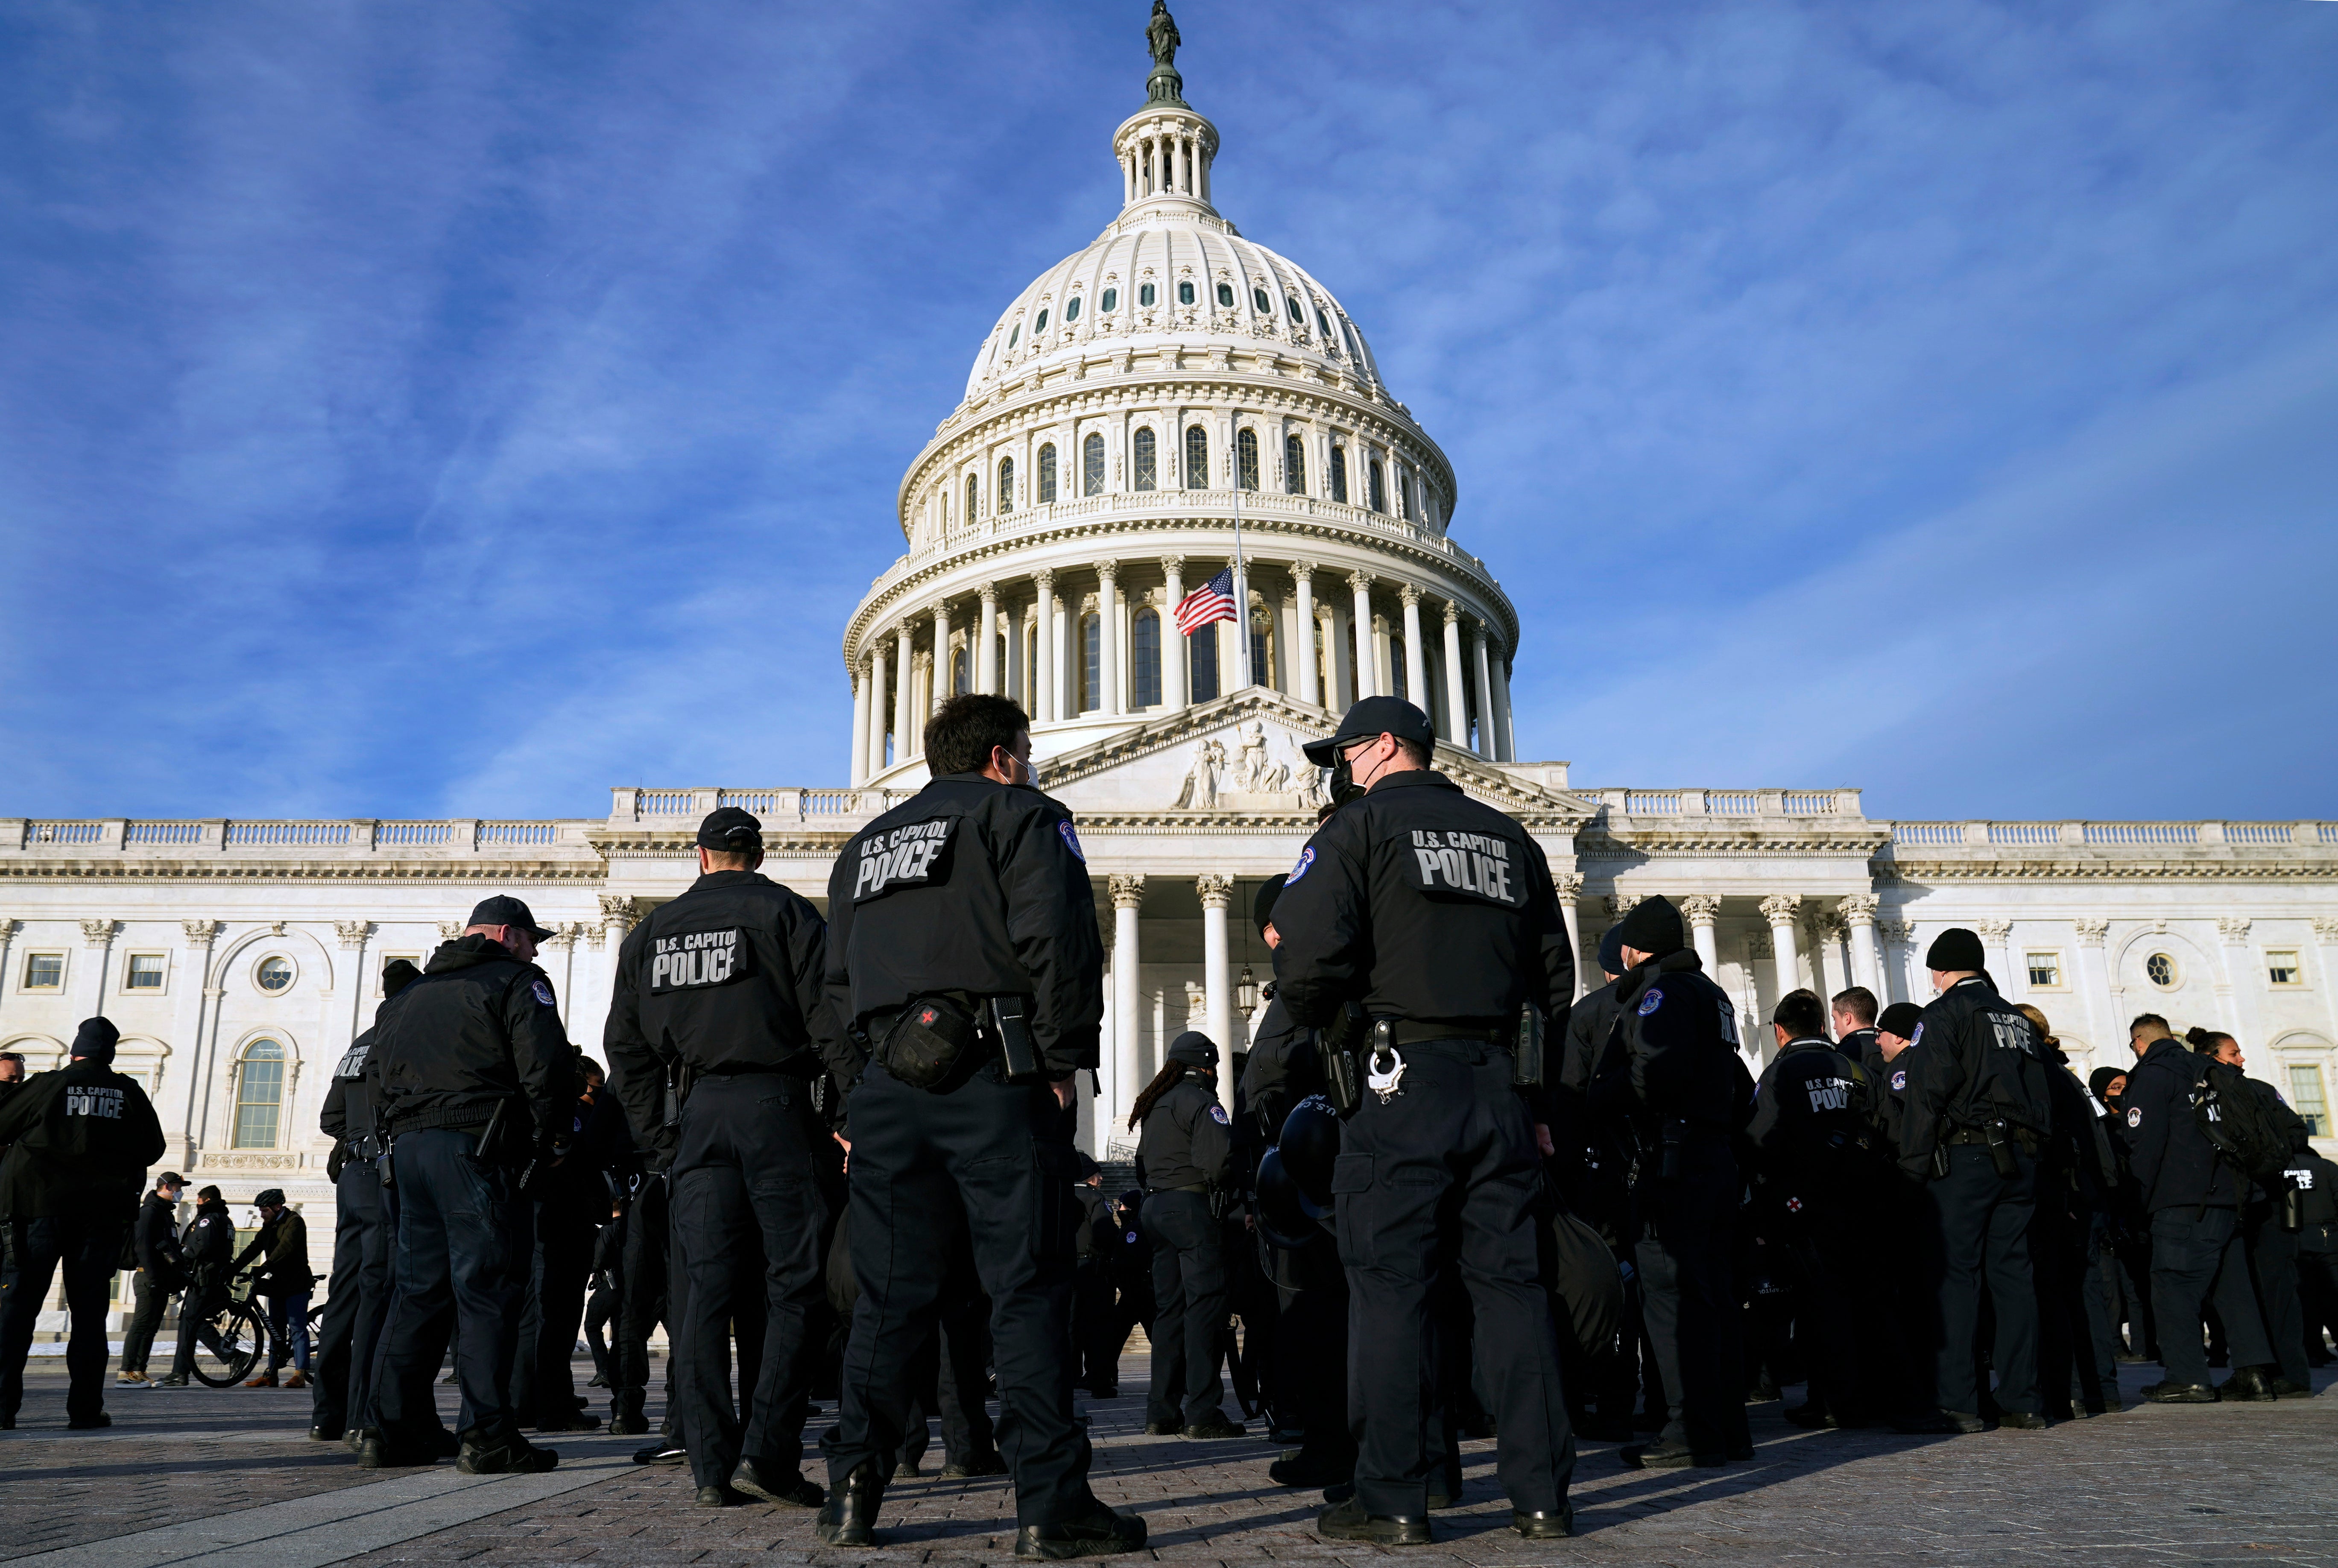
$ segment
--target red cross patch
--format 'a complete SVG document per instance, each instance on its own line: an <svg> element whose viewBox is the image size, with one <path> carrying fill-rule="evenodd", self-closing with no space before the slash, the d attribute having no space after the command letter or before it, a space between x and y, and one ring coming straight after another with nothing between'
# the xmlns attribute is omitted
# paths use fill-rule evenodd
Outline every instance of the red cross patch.
<svg viewBox="0 0 2338 1568"><path fill-rule="evenodd" d="M1786 1200L1786 1207L1789 1212L1799 1213L1803 1208L1803 1200L1798 1197L1789 1197Z"/></svg>

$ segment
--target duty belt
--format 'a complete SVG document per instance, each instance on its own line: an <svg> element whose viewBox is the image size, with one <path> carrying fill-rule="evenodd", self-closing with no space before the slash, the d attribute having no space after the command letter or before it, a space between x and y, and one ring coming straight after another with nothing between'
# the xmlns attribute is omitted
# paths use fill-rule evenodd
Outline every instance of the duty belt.
<svg viewBox="0 0 2338 1568"><path fill-rule="evenodd" d="M1456 1041L1500 1047L1510 1047L1515 1042L1515 1029L1506 1026L1470 1028L1394 1019L1390 1023L1391 1043L1400 1047L1437 1041Z"/></svg>
<svg viewBox="0 0 2338 1568"><path fill-rule="evenodd" d="M1939 1142L1948 1146L1986 1145L1989 1141L1985 1129L1960 1128L1943 1136ZM2037 1154L2041 1140L2037 1133L2028 1128L2008 1127L2009 1139L2027 1153Z"/></svg>
<svg viewBox="0 0 2338 1568"><path fill-rule="evenodd" d="M1193 1193L1203 1193L1209 1190L1209 1185L1206 1181L1186 1185L1169 1187L1154 1187L1145 1189L1147 1194L1188 1192Z"/></svg>

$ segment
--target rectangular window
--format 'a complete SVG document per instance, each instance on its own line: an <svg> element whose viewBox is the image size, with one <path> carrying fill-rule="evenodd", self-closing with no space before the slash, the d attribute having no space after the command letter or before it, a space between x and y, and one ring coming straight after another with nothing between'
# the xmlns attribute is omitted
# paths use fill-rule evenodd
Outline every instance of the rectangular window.
<svg viewBox="0 0 2338 1568"><path fill-rule="evenodd" d="M21 985L22 990L54 990L62 988L66 956L59 953L31 953L27 955Z"/></svg>
<svg viewBox="0 0 2338 1568"><path fill-rule="evenodd" d="M1159 612L1148 608L1138 612L1134 621L1132 631L1134 670L1135 704L1141 709L1157 706L1162 701L1161 684L1160 640L1162 622Z"/></svg>
<svg viewBox="0 0 2338 1568"><path fill-rule="evenodd" d="M2026 955L2029 983L2033 987L2060 987L2058 952L2031 952Z"/></svg>
<svg viewBox="0 0 2338 1568"><path fill-rule="evenodd" d="M2309 1064L2293 1064L2288 1071L2294 1110L2307 1122L2309 1136L2321 1137L2329 1134L2330 1124L2322 1072L2319 1066Z"/></svg>
<svg viewBox="0 0 2338 1568"><path fill-rule="evenodd" d="M2294 986L2302 984L2302 975L2297 952L2294 950L2268 950L2265 955L2269 984L2278 986Z"/></svg>
<svg viewBox="0 0 2338 1568"><path fill-rule="evenodd" d="M1237 481L1241 488L1255 492L1260 488L1260 463L1257 438L1255 431L1245 428L1238 433L1236 441Z"/></svg>
<svg viewBox="0 0 2338 1568"><path fill-rule="evenodd" d="M1252 685L1272 686L1272 673L1271 632L1262 619L1254 622L1251 631L1250 681Z"/></svg>
<svg viewBox="0 0 2338 1568"><path fill-rule="evenodd" d="M1156 487L1157 464L1156 441L1154 431L1149 428L1141 428L1135 432L1133 438L1133 489L1140 491L1151 491Z"/></svg>
<svg viewBox="0 0 2338 1568"><path fill-rule="evenodd" d="M1368 505L1370 509L1377 513L1385 513L1387 509L1381 468L1379 463L1368 458L1366 462Z"/></svg>
<svg viewBox="0 0 2338 1568"><path fill-rule="evenodd" d="M1038 475L1037 505L1053 505L1056 499L1057 480L1056 447L1051 444L1042 446L1038 456Z"/></svg>
<svg viewBox="0 0 2338 1568"><path fill-rule="evenodd" d="M1218 625L1213 623L1181 640L1188 645L1189 656L1191 701L1198 703L1214 700L1219 694Z"/></svg>
<svg viewBox="0 0 2338 1568"><path fill-rule="evenodd" d="M165 956L158 954L133 954L129 956L124 979L124 989L130 991L161 991L163 986L165 968Z"/></svg>
<svg viewBox="0 0 2338 1568"><path fill-rule="evenodd" d="M1345 449L1335 445L1331 450L1330 471L1331 499L1342 505L1348 501L1348 493Z"/></svg>
<svg viewBox="0 0 2338 1568"><path fill-rule="evenodd" d="M1081 617L1080 632L1082 642L1081 687L1078 709L1082 712L1096 710L1101 708L1101 617L1094 615Z"/></svg>

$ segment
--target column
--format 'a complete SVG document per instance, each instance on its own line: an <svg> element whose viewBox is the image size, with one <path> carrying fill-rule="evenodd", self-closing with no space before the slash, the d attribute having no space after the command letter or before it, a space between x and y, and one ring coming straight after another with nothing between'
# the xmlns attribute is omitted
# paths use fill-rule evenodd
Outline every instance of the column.
<svg viewBox="0 0 2338 1568"><path fill-rule="evenodd" d="M1759 907L1772 929L1777 980L1776 994L1780 997L1801 986L1795 925L1802 904L1801 895L1776 895L1762 899Z"/></svg>
<svg viewBox="0 0 2338 1568"><path fill-rule="evenodd" d="M104 1014L105 979L109 965L111 946L119 923L111 918L79 921L84 940L84 954L77 974L71 976L69 989L80 1019Z"/></svg>
<svg viewBox="0 0 2338 1568"><path fill-rule="evenodd" d="M2314 918L2313 924L2319 963L2319 984L2334 1028L2338 1028L2338 917L2321 916ZM0 930L5 930L5 922L0 922Z"/></svg>
<svg viewBox="0 0 2338 1568"><path fill-rule="evenodd" d="M1479 755L1489 760L1496 760L1498 750L1492 702L1492 684L1486 628L1481 621L1472 632L1472 654L1477 680L1477 713Z"/></svg>
<svg viewBox="0 0 2338 1568"><path fill-rule="evenodd" d="M2103 1064L2117 1064L2122 1062L2114 1045L2124 1046L2120 1020L2116 1015L2107 966L2105 942L2109 921L2104 918L2079 918L2074 923L2078 940L2078 978L2086 1005L2097 1063Z"/></svg>
<svg viewBox="0 0 2338 1568"><path fill-rule="evenodd" d="M2226 994L2232 1030L2246 1050L2263 1051L2265 1043L2260 1033L2256 1008L2257 968L2246 944L2252 923L2251 916L2221 916L2217 922L2226 977L2219 989ZM2269 1075L2273 1070L2270 1063L2260 1071Z"/></svg>
<svg viewBox="0 0 2338 1568"><path fill-rule="evenodd" d="M1578 871L1553 871L1552 877L1567 935L1570 953L1577 955L1575 985L1573 1000L1578 1000L1591 988L1586 965L1581 960L1582 942L1578 905L1585 879Z"/></svg>
<svg viewBox="0 0 2338 1568"><path fill-rule="evenodd" d="M1036 723L1054 722L1058 717L1056 701L1058 685L1056 639L1055 588L1056 573L1052 569L1044 569L1034 574L1036 586L1036 626L1037 664L1033 675L1036 701L1030 711Z"/></svg>
<svg viewBox="0 0 2338 1568"><path fill-rule="evenodd" d="M1346 603L1335 597L1328 602L1327 610L1330 619L1328 632L1330 691L1328 706L1334 714L1342 714L1355 701L1353 651L1351 642L1353 622L1351 611Z"/></svg>
<svg viewBox="0 0 2338 1568"><path fill-rule="evenodd" d="M1138 1054L1142 992L1140 981L1140 911L1144 886L1143 876L1115 875L1109 877L1109 890L1115 914L1114 978L1114 1047L1102 1098L1105 1119L1113 1128L1120 1128L1140 1088Z"/></svg>
<svg viewBox="0 0 2338 1568"><path fill-rule="evenodd" d="M853 694L853 721L851 749L849 770L849 783L855 787L861 783L866 775L870 713L869 681L867 670L856 664L850 673Z"/></svg>
<svg viewBox="0 0 2338 1568"><path fill-rule="evenodd" d="M1374 681L1374 662L1370 641L1373 622L1370 602L1371 576L1360 571L1348 574L1353 596L1353 619L1356 657L1355 678L1357 700L1380 694Z"/></svg>
<svg viewBox="0 0 2338 1568"><path fill-rule="evenodd" d="M1515 763L1517 758L1512 732L1512 717L1509 705L1507 656L1497 650L1492 662L1491 681L1494 728L1494 760Z"/></svg>
<svg viewBox="0 0 2338 1568"><path fill-rule="evenodd" d="M978 642L975 662L975 691L995 695L1000 691L1000 673L997 652L999 619L996 582L985 582L979 585Z"/></svg>
<svg viewBox="0 0 2338 1568"><path fill-rule="evenodd" d="M1838 906L1838 911L1847 926L1853 983L1881 997L1883 990L1876 950L1875 916L1880 900L1871 894L1845 896Z"/></svg>
<svg viewBox="0 0 2338 1568"><path fill-rule="evenodd" d="M1188 640L1177 631L1174 611L1184 597L1183 557L1173 555L1161 558L1166 582L1161 631L1162 683L1164 710L1173 713L1189 705L1190 652Z"/></svg>
<svg viewBox="0 0 2338 1568"><path fill-rule="evenodd" d="M201 1047L206 1014L213 995L209 966L221 922L210 919L182 921L184 942L174 982L180 988L173 1010L172 1054L181 1059L164 1069L166 1080L174 1073L183 1083L171 1085L168 1092L172 1098L184 1092L173 1132L171 1117L162 1117L169 1142L164 1160L182 1171L194 1162L199 1093L203 1081ZM0 959L5 959L6 921L0 919Z"/></svg>
<svg viewBox="0 0 2338 1568"><path fill-rule="evenodd" d="M1930 997L1919 998L1909 972L1906 950L1912 943L1913 928L1911 922L1891 919L1878 921L1878 932L1881 942L1886 982L1891 995L1881 998L1886 1002L1916 1001L1920 1004Z"/></svg>
<svg viewBox="0 0 2338 1568"><path fill-rule="evenodd" d="M870 717L867 753L861 777L861 782L883 770L887 765L886 742L889 727L887 719L889 690L888 655L882 637L873 640L870 656Z"/></svg>
<svg viewBox="0 0 2338 1568"><path fill-rule="evenodd" d="M2007 919L1988 919L1976 922L1977 932L1982 937L1989 971L2000 995L2009 1001L2020 1002L2028 985L2026 971L2017 975L2014 969L2009 942L2011 922Z"/></svg>
<svg viewBox="0 0 2338 1568"><path fill-rule="evenodd" d="M1217 1086L1220 1102L1230 1116L1233 1110L1233 1053L1235 1042L1235 1019L1230 957L1228 913L1233 886L1231 876L1205 873L1195 879L1203 911L1204 978L1209 1032L1221 1054Z"/></svg>
<svg viewBox="0 0 2338 1568"><path fill-rule="evenodd" d="M1420 617L1420 591L1416 585L1406 583L1399 589L1402 603L1406 669L1406 690L1400 694L1427 714L1434 708L1428 689L1426 659Z"/></svg>
<svg viewBox="0 0 2338 1568"><path fill-rule="evenodd" d="M1296 591L1295 640L1291 656L1296 666L1294 696L1302 702L1314 706L1323 706L1319 687L1316 642L1316 619L1311 580L1314 568L1311 562L1294 562L1291 569Z"/></svg>
<svg viewBox="0 0 2338 1568"><path fill-rule="evenodd" d="M1811 926L1814 938L1812 986L1822 999L1831 997L1852 984L1844 950L1848 936L1848 925L1839 914L1829 912L1814 913Z"/></svg>
<svg viewBox="0 0 2338 1568"><path fill-rule="evenodd" d="M896 763L908 760L915 751L914 735L915 722L913 709L914 691L913 631L909 622L905 619L898 627L896 635L895 758Z"/></svg>
<svg viewBox="0 0 2338 1568"><path fill-rule="evenodd" d="M937 711L953 692L954 683L949 646L951 631L948 602L944 598L937 603L933 612L933 675L931 697L932 709Z"/></svg>
<svg viewBox="0 0 2338 1568"><path fill-rule="evenodd" d="M1717 953L1716 919L1723 900L1716 895L1691 895L1680 898L1678 906L1690 926L1693 944L1707 977L1718 984L1719 961Z"/></svg>
<svg viewBox="0 0 2338 1568"><path fill-rule="evenodd" d="M1447 691L1447 739L1457 747L1467 749L1468 743L1469 720L1464 682L1461 645L1459 623L1460 612L1455 601L1448 600L1445 604L1443 645Z"/></svg>
<svg viewBox="0 0 2338 1568"><path fill-rule="evenodd" d="M1124 711L1120 676L1119 623L1121 610L1121 594L1117 580L1117 563L1108 560L1095 564L1099 583L1099 648L1100 711L1106 716L1117 716Z"/></svg>

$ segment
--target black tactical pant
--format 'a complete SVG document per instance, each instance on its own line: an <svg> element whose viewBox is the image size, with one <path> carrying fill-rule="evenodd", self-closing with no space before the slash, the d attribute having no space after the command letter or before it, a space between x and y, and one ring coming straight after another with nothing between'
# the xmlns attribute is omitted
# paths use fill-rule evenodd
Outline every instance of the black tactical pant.
<svg viewBox="0 0 2338 1568"><path fill-rule="evenodd" d="M2281 1227L2278 1206L2267 1203L2253 1204L2243 1217L2244 1240L2271 1351L2271 1359L2280 1377L2301 1387L2311 1387L2310 1368L2305 1357L2305 1327L2298 1269L2299 1235Z"/></svg>
<svg viewBox="0 0 2338 1568"><path fill-rule="evenodd" d="M1459 1040L1406 1045L1400 1090L1386 1103L1371 1093L1345 1126L1332 1180L1339 1249L1350 1285L1349 1418L1358 1444L1356 1497L1370 1514L1426 1518L1429 1481L1445 1468L1428 1430L1441 1419L1433 1301L1446 1272L1457 1269L1474 1308L1478 1380L1498 1400L1498 1478L1517 1509L1548 1513L1562 1507L1571 1476L1575 1446L1560 1379L1554 1325L1539 1277L1537 1226L1542 1206L1538 1155L1525 1105L1511 1087L1515 1070L1509 1054Z"/></svg>
<svg viewBox="0 0 2338 1568"><path fill-rule="evenodd" d="M2029 1239L2035 1206L2036 1161L2017 1147L2011 1152L2017 1172L2010 1178L1999 1176L1988 1149L1980 1144L1949 1146L1949 1172L1927 1185L1939 1230L1939 1342L1936 1362L1936 1395L1943 1410L1978 1416L1982 1396L1976 1355L1984 1280L1994 1316L1995 1400L2000 1411L2042 1414L2038 1369L2038 1311Z"/></svg>
<svg viewBox="0 0 2338 1568"><path fill-rule="evenodd" d="M1350 1426L1347 1398L1349 1291L1333 1238L1326 1234L1296 1250L1272 1249L1272 1272L1277 1285L1280 1307L1274 1357L1266 1391L1279 1417L1304 1429L1302 1457L1311 1466L1350 1471L1355 1459L1355 1439Z"/></svg>
<svg viewBox="0 0 2338 1568"><path fill-rule="evenodd" d="M594 1364L595 1377L605 1387L614 1387L614 1362L608 1337L614 1328L621 1294L614 1281L605 1276L587 1298L582 1329Z"/></svg>
<svg viewBox="0 0 2338 1568"><path fill-rule="evenodd" d="M801 1460L802 1409L809 1385L808 1328L822 1292L820 1240L827 1220L812 1142L828 1135L815 1123L804 1079L769 1073L708 1076L697 1082L683 1112L675 1156L670 1169L675 1253L689 1282L687 1311L676 1314L682 1435L700 1486L726 1485L742 1456L781 1478L797 1473ZM734 1323L741 1336L741 1397L734 1406L730 1338Z"/></svg>
<svg viewBox="0 0 2338 1568"><path fill-rule="evenodd" d="M1862 1197L1838 1196L1839 1186L1809 1181L1793 1191L1802 1206L1773 1214L1773 1230L1795 1261L1798 1343L1808 1375L1810 1400L1842 1424L1856 1425L1899 1410L1875 1404L1879 1382L1871 1369L1889 1364L1898 1348L1890 1336L1891 1320L1883 1308L1881 1272L1873 1267L1871 1227L1862 1220L1869 1210Z"/></svg>
<svg viewBox="0 0 2338 1568"><path fill-rule="evenodd" d="M1117 1339L1114 1336L1119 1314L1109 1269L1104 1257L1082 1257L1076 1265L1073 1317L1075 1350L1078 1358L1076 1386L1095 1390L1116 1389L1119 1347L1125 1342L1126 1329L1121 1327Z"/></svg>
<svg viewBox="0 0 2338 1568"><path fill-rule="evenodd" d="M1146 1196L1140 1220L1154 1244L1152 1258L1154 1316L1151 1329L1150 1387L1147 1402L1147 1423L1178 1424L1223 1420L1222 1379L1219 1371L1223 1330L1228 1319L1229 1284L1222 1226L1211 1214L1203 1193L1164 1191Z"/></svg>
<svg viewBox="0 0 2338 1568"><path fill-rule="evenodd" d="M1751 1439L1744 1411L1744 1328L1731 1263L1741 1182L1738 1168L1724 1138L1691 1132L1680 1146L1677 1173L1667 1178L1653 1161L1645 1166L1637 1193L1643 1232L1633 1251L1641 1286L1644 1325L1666 1402L1663 1442L1687 1446L1700 1458L1722 1459L1750 1451Z"/></svg>
<svg viewBox="0 0 2338 1568"><path fill-rule="evenodd" d="M997 1439L1015 1484L1018 1525L1054 1524L1092 1511L1088 1444L1072 1418L1069 1316L1077 1203L1056 1100L1045 1085L1006 1083L995 1063L985 1063L962 1083L941 1093L907 1087L874 1063L852 1094L850 1244L860 1292L846 1354L840 1421L822 1441L833 1484L840 1486L863 1463L881 1464L899 1448L911 1399L911 1362L936 1324L955 1237L962 1226L970 1238L975 1270L992 1304L991 1328L1001 1409Z"/></svg>
<svg viewBox="0 0 2338 1568"><path fill-rule="evenodd" d="M910 1379L917 1392L897 1462L915 1466L928 1450L932 1438L926 1414L930 1410L939 1417L945 1464L967 1466L989 1461L997 1455L996 1435L985 1406L987 1368L987 1301L972 1294L942 1309L937 1336L918 1357Z"/></svg>
<svg viewBox="0 0 2338 1568"><path fill-rule="evenodd" d="M496 1447L523 1441L507 1397L531 1249L529 1203L516 1192L517 1171L477 1159L476 1133L450 1129L427 1129L398 1135L390 1154L395 1174L390 1298L379 1333L374 1385L381 1434L393 1448L427 1451L442 1429L435 1404L435 1380L458 1326L454 1358L461 1396L458 1432L481 1446Z"/></svg>
<svg viewBox="0 0 2338 1568"><path fill-rule="evenodd" d="M688 1292L671 1247L671 1189L665 1173L646 1174L639 1185L625 1220L611 1406L613 1421L643 1418L649 1371L648 1339L661 1320L668 1325L669 1347L665 1383L667 1406L662 1422L662 1434L670 1438L679 1436L676 1366L671 1347Z"/></svg>
<svg viewBox="0 0 2338 1568"><path fill-rule="evenodd" d="M2100 1240L2104 1223L2100 1216L2083 1210L2071 1214L2064 1202L2040 1203L2032 1233L2032 1257L2040 1323L2039 1380L2042 1400L2048 1414L2066 1418L2079 1409L2100 1412L2117 1396L2115 1325L2110 1304L2107 1256Z"/></svg>
<svg viewBox="0 0 2338 1568"><path fill-rule="evenodd" d="M70 1324L65 1362L71 1378L66 1404L68 1421L90 1421L103 1411L104 1374L110 1357L106 1323L109 1282L118 1269L125 1226L122 1221L78 1216L21 1219L9 1225L7 1288L5 1310L0 1310L0 1415L14 1419L23 1402L25 1368L42 1304L61 1268Z"/></svg>
<svg viewBox="0 0 2338 1568"><path fill-rule="evenodd" d="M602 1183L597 1174L588 1177L594 1200L582 1210L574 1193L563 1192L534 1201L533 1240L525 1306L518 1328L509 1403L521 1426L565 1427L585 1406L576 1394L572 1366L598 1229L587 1215L604 1211ZM564 1174L555 1170L548 1180L561 1181Z"/></svg>
<svg viewBox="0 0 2338 1568"><path fill-rule="evenodd" d="M311 1424L329 1433L376 1426L370 1392L376 1346L388 1307L391 1240L387 1200L374 1161L350 1161L337 1177L334 1245L325 1309L320 1321Z"/></svg>
<svg viewBox="0 0 2338 1568"><path fill-rule="evenodd" d="M152 1271L142 1267L133 1277L134 1309L125 1332L119 1365L122 1372L147 1372L152 1344L174 1291L182 1282L157 1283Z"/></svg>
<svg viewBox="0 0 2338 1568"><path fill-rule="evenodd" d="M2184 1207L2156 1210L2151 1220L2153 1307L2167 1382L2206 1387L2210 1374L2203 1341L2203 1306L2213 1304L2228 1340L2230 1365L2235 1369L2270 1365L2274 1358L2262 1325L2234 1209Z"/></svg>

